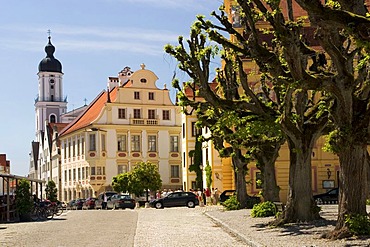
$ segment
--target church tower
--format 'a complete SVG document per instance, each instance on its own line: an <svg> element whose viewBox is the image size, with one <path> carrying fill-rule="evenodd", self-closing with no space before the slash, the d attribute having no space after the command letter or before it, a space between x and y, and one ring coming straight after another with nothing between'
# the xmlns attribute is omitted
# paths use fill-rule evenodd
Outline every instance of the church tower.
<svg viewBox="0 0 370 247"><path fill-rule="evenodd" d="M67 99L63 95L63 78L62 65L59 60L54 57L55 48L51 42L51 37L49 33L48 43L45 47L46 57L41 60L38 67L38 96L35 100L35 113L36 121L35 125L36 129L36 140L40 142L40 136L42 139L42 134L45 130L45 120L48 120L49 123L56 123L61 122L60 116L66 112L67 108Z"/></svg>

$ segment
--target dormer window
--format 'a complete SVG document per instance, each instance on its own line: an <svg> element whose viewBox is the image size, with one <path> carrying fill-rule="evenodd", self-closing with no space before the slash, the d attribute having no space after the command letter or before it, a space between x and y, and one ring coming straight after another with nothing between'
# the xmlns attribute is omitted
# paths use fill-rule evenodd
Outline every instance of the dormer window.
<svg viewBox="0 0 370 247"><path fill-rule="evenodd" d="M146 83L148 81L144 78L140 79L141 83Z"/></svg>

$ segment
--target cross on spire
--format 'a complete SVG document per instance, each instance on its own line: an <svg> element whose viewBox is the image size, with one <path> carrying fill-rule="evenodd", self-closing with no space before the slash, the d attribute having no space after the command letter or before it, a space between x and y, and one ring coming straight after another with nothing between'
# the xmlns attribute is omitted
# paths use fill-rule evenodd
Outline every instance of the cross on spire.
<svg viewBox="0 0 370 247"><path fill-rule="evenodd" d="M85 104L86 107L87 103L86 105L87 100L86 97L84 100Z"/></svg>
<svg viewBox="0 0 370 247"><path fill-rule="evenodd" d="M47 30L48 36L49 38L51 35L51 30L49 29Z"/></svg>

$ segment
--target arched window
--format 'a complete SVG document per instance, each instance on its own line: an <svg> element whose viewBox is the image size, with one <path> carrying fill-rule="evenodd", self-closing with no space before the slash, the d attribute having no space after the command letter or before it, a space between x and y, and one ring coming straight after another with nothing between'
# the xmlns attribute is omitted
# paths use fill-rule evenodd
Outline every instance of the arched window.
<svg viewBox="0 0 370 247"><path fill-rule="evenodd" d="M50 115L50 123L55 123L56 121L56 116L54 115Z"/></svg>
<svg viewBox="0 0 370 247"><path fill-rule="evenodd" d="M144 78L140 79L141 83L146 83L148 81Z"/></svg>

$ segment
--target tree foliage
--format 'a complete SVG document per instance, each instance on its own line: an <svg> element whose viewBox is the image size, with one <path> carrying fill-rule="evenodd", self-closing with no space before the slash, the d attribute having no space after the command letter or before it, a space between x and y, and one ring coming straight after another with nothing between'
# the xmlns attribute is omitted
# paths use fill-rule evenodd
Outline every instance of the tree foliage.
<svg viewBox="0 0 370 247"><path fill-rule="evenodd" d="M370 20L367 6L363 0L348 1L344 0L333 1L305 0L294 1L307 12L308 19L295 17L297 13L292 0L282 1L236 0L241 8L242 31L236 30L225 13L221 10L221 14L213 14L221 25L215 25L201 17L199 26L205 29L213 40L228 47L242 56L253 59L258 65L263 78L267 78L275 92L281 113L280 122L287 136L290 149L296 151L290 155L298 162L291 160L290 173L290 182L299 178L294 171L298 172L299 163L309 159L310 147L321 132L329 112L334 130L329 141L332 149L338 154L341 166L339 184L341 194L336 228L331 236L336 238L346 235L348 227L345 221L345 215L366 215L365 203L368 189L367 181L368 157L366 148L369 141L370 102L369 63ZM299 214L298 207L289 207L295 202L288 200L287 209L284 216ZM226 32L232 35L235 42L230 42L221 32ZM310 176L300 177L310 181ZM305 200L300 200L307 204L312 204ZM307 174L307 164L305 169L303 173ZM310 39L310 33L315 35Z"/></svg>
<svg viewBox="0 0 370 247"><path fill-rule="evenodd" d="M52 180L50 180L46 185L45 189L46 197L49 200L53 202L56 202L57 200L57 190L55 182Z"/></svg>
<svg viewBox="0 0 370 247"><path fill-rule="evenodd" d="M190 172L195 172L196 174L196 188L202 190L203 190L203 182L202 169L201 167L203 163L202 162L202 143L200 139L198 134L196 134L195 141L195 148L189 152L189 157L191 157L193 162L190 164L189 168L188 168Z"/></svg>
<svg viewBox="0 0 370 247"><path fill-rule="evenodd" d="M30 213L33 206L33 203L31 195L31 188L30 183L29 181L25 179L21 179L18 183L15 193L16 193L15 204L16 204L16 208L19 214L28 214Z"/></svg>
<svg viewBox="0 0 370 247"><path fill-rule="evenodd" d="M160 189L162 185L162 180L161 180L157 165L153 164L150 162L141 162L136 164L132 171L120 174L114 177L113 176L112 186L115 191L120 192L125 192L132 193L138 196L143 195L144 191L155 191Z"/></svg>
<svg viewBox="0 0 370 247"><path fill-rule="evenodd" d="M263 145L267 142L275 142L271 139L263 138L268 136L264 130L264 137L258 135L257 130L253 132L253 125L248 125L259 118L250 110L256 107L248 103L238 92L239 83L235 78L238 64L231 61L225 65L228 69L218 71L218 75L215 82L218 86L214 89L209 82L209 65L213 57L218 51L217 47L206 44L207 36L195 24L191 30L190 38L186 41L188 47L184 44L183 37L179 37L179 44L176 48L168 44L164 50L180 61L179 68L183 70L190 76L192 80L187 82L182 89L176 79L173 84L178 90L179 105L183 107L184 113L191 115L194 111L198 120L197 124L210 130L211 136L203 139L203 141L212 140L215 148L218 150L221 157L231 157L233 162L233 166L236 173L236 186L238 199L241 203L241 208L245 208L247 199L245 175L247 171L247 164L250 162L253 143ZM264 119L260 119L260 123L271 123L271 116ZM224 59L233 55L224 52ZM261 125L255 125L255 127L262 129ZM268 184L276 184L275 180ZM188 90L192 93L187 94ZM272 137L278 139L278 137Z"/></svg>

